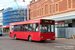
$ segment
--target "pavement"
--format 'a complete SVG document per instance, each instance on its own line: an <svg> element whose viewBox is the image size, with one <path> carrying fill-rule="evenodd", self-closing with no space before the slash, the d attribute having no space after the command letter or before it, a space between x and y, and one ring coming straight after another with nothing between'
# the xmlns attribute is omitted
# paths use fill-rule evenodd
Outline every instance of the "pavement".
<svg viewBox="0 0 75 50"><path fill-rule="evenodd" d="M68 44L75 45L75 39L71 39L61 38L56 38L55 42L60 43Z"/></svg>

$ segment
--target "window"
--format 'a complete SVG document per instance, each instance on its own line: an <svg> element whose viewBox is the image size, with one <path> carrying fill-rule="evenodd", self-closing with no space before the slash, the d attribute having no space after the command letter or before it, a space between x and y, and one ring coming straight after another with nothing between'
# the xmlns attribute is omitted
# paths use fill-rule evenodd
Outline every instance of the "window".
<svg viewBox="0 0 75 50"><path fill-rule="evenodd" d="M48 5L49 4L45 5L45 13L47 16L48 12Z"/></svg>
<svg viewBox="0 0 75 50"><path fill-rule="evenodd" d="M14 26L10 26L10 30L13 30Z"/></svg>
<svg viewBox="0 0 75 50"><path fill-rule="evenodd" d="M52 9L52 5L50 5L50 12L51 14L53 10Z"/></svg>
<svg viewBox="0 0 75 50"><path fill-rule="evenodd" d="M71 4L72 3L71 0L68 0L68 8L71 8L72 7Z"/></svg>
<svg viewBox="0 0 75 50"><path fill-rule="evenodd" d="M33 24L33 30L34 32L38 32L38 23L34 23L36 24Z"/></svg>
<svg viewBox="0 0 75 50"><path fill-rule="evenodd" d="M51 32L51 25L48 25L48 32Z"/></svg>
<svg viewBox="0 0 75 50"><path fill-rule="evenodd" d="M62 26L63 27L65 27L63 23Z"/></svg>
<svg viewBox="0 0 75 50"><path fill-rule="evenodd" d="M54 25L51 25L51 32L55 32L55 28Z"/></svg>
<svg viewBox="0 0 75 50"><path fill-rule="evenodd" d="M65 27L65 24L59 24L54 26L57 28L60 28Z"/></svg>
<svg viewBox="0 0 75 50"><path fill-rule="evenodd" d="M28 29L27 24L23 25L23 31L27 31Z"/></svg>
<svg viewBox="0 0 75 50"><path fill-rule="evenodd" d="M60 27L62 27L61 23L59 26Z"/></svg>
<svg viewBox="0 0 75 50"><path fill-rule="evenodd" d="M65 27L68 27L68 24L65 24Z"/></svg>
<svg viewBox="0 0 75 50"><path fill-rule="evenodd" d="M32 15L32 11L31 13L31 17L34 17Z"/></svg>
<svg viewBox="0 0 75 50"><path fill-rule="evenodd" d="M28 31L32 31L32 24L28 24Z"/></svg>
<svg viewBox="0 0 75 50"><path fill-rule="evenodd" d="M51 25L47 24L40 24L40 32L51 32Z"/></svg>
<svg viewBox="0 0 75 50"><path fill-rule="evenodd" d="M37 1L39 0L35 0L35 2Z"/></svg>
<svg viewBox="0 0 75 50"><path fill-rule="evenodd" d="M55 28L59 27L56 23Z"/></svg>
<svg viewBox="0 0 75 50"><path fill-rule="evenodd" d="M56 11L58 11L58 4L56 4Z"/></svg>
<svg viewBox="0 0 75 50"><path fill-rule="evenodd" d="M37 16L39 16L39 10L37 10Z"/></svg>
<svg viewBox="0 0 75 50"><path fill-rule="evenodd" d="M23 31L22 26L23 25L19 25L18 27L18 31Z"/></svg>
<svg viewBox="0 0 75 50"><path fill-rule="evenodd" d="M43 7L41 11L42 13L43 16Z"/></svg>
<svg viewBox="0 0 75 50"><path fill-rule="evenodd" d="M14 31L17 31L18 27L17 25L15 26L14 27Z"/></svg>

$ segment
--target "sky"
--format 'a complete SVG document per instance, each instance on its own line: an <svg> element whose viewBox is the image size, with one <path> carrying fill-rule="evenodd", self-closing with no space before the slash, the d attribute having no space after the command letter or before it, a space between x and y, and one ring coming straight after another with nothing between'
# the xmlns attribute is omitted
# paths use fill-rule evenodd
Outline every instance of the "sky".
<svg viewBox="0 0 75 50"><path fill-rule="evenodd" d="M15 0L0 0L0 10L4 8L5 9L9 7L16 7L17 8L23 6L27 6L27 4L29 4L31 0L25 0L25 2L22 1L24 0L16 0L16 2L13 1ZM18 4L18 6L16 5ZM16 3L17 1L17 4Z"/></svg>

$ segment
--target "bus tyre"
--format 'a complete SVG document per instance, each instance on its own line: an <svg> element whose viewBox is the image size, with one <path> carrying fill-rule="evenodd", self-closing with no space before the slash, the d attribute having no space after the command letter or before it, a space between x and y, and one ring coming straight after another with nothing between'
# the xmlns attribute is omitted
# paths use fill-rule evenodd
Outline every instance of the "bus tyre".
<svg viewBox="0 0 75 50"><path fill-rule="evenodd" d="M14 37L15 40L17 40L16 35Z"/></svg>
<svg viewBox="0 0 75 50"><path fill-rule="evenodd" d="M30 35L28 39L31 43L32 39L31 41L31 37Z"/></svg>

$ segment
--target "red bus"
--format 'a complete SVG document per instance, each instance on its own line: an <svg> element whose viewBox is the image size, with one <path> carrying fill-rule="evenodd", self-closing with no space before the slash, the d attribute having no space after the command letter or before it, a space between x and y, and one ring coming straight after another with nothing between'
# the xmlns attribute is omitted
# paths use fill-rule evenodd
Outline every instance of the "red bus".
<svg viewBox="0 0 75 50"><path fill-rule="evenodd" d="M31 41L42 41L51 40L55 40L55 21L54 20L44 19L38 19L36 20L31 20L22 22L10 23L10 28L9 37L16 39L25 39Z"/></svg>

